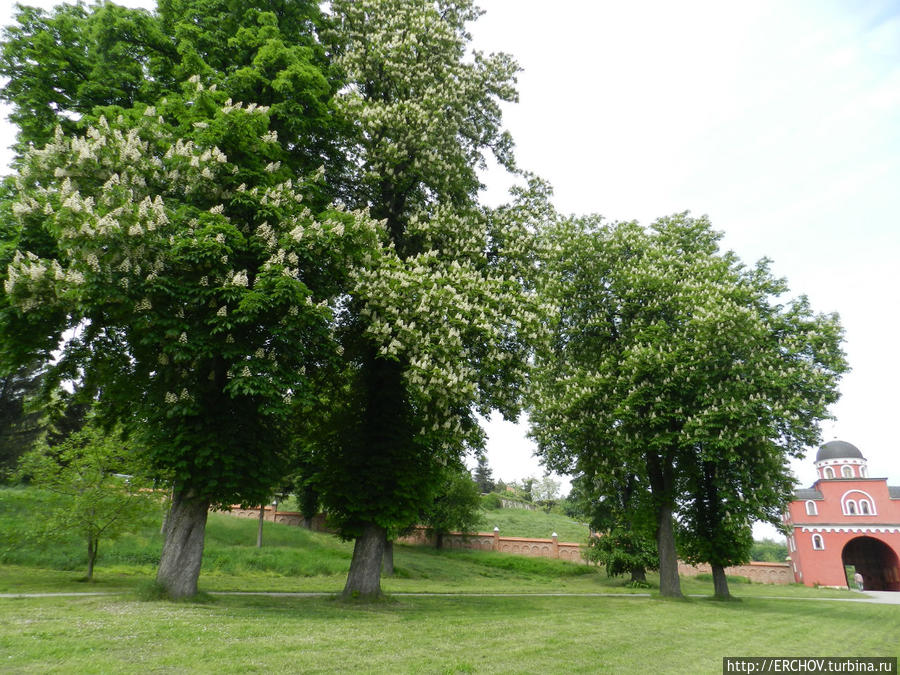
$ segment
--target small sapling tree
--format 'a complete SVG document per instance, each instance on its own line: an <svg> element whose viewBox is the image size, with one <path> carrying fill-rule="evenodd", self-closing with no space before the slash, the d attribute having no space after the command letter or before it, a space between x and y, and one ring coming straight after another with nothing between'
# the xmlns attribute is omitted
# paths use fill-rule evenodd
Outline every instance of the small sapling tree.
<svg viewBox="0 0 900 675"><path fill-rule="evenodd" d="M445 468L437 492L422 513L421 521L435 537L435 547L442 549L444 535L450 532L457 531L465 533L476 531L481 521L481 501L478 487L464 466L456 465Z"/></svg>
<svg viewBox="0 0 900 675"><path fill-rule="evenodd" d="M106 433L94 425L89 425L53 447L40 443L22 457L19 464L19 476L37 487L51 492L56 498L52 509L43 514L43 526L30 534L36 538L50 538L73 533L83 538L87 551L87 580L92 581L100 540L112 540L124 533L133 531L156 520L162 512L164 496L146 488L149 484L141 475L141 471L134 463L134 453L116 432Z"/></svg>

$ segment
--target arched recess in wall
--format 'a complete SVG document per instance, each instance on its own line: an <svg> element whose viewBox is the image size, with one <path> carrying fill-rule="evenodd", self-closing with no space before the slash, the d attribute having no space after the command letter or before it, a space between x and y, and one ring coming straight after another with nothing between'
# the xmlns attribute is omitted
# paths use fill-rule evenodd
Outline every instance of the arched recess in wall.
<svg viewBox="0 0 900 675"><path fill-rule="evenodd" d="M895 550L891 546L877 538L869 536L861 536L850 540L842 549L842 561L845 567L852 565L863 577L863 586L865 590L900 591L900 558Z"/></svg>
<svg viewBox="0 0 900 675"><path fill-rule="evenodd" d="M843 494L840 501L843 515L877 515L877 511L875 501L871 495L864 491L856 489L852 489ZM867 502L867 511L863 513L862 508L862 502Z"/></svg>

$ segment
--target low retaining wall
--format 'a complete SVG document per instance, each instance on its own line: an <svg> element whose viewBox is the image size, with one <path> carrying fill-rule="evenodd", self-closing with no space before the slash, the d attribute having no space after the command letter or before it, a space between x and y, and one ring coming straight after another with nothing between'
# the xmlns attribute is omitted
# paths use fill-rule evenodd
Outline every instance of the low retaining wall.
<svg viewBox="0 0 900 675"><path fill-rule="evenodd" d="M501 497L500 499L501 507L508 509L516 509L534 511L537 509L536 505L515 500L507 499Z"/></svg>
<svg viewBox="0 0 900 675"><path fill-rule="evenodd" d="M793 576L789 563L755 562L750 562L746 564L725 568L726 575L748 577L753 583L789 584L794 582ZM695 576L699 574L712 574L711 566L707 564L689 565L679 561L678 571L681 576Z"/></svg>
<svg viewBox="0 0 900 675"><path fill-rule="evenodd" d="M571 542L559 542L557 537L543 539L501 536L499 531L464 534L460 533L450 533L443 535L442 547L451 550L481 550L533 557L543 557L578 562L583 561L580 544ZM727 575L748 577L753 583L787 584L794 582L789 563L750 562L744 565L725 568ZM325 514L318 514L306 524L301 513L277 511L271 506L265 506L263 520L297 526L302 526L317 532L334 533L327 525ZM424 527L416 527L411 534L398 538L397 543L435 547L437 538ZM691 565L679 561L678 572L684 576L695 576L699 574L711 574L711 567L707 564ZM228 512L232 515L247 518L259 518L259 508L244 509L239 506L232 506Z"/></svg>
<svg viewBox="0 0 900 675"><path fill-rule="evenodd" d="M333 530L328 527L325 514L319 514L306 521L301 513L295 512L278 511L271 506L265 506L264 511L264 521L304 527L313 531L333 534ZM227 512L231 515L246 518L259 518L259 508L243 508L234 504Z"/></svg>
<svg viewBox="0 0 900 675"><path fill-rule="evenodd" d="M573 561L582 561L579 543L559 542L557 536L547 539L512 537L500 536L499 531L491 533L482 532L465 534L461 533L451 533L443 535L442 547L452 550L478 550L493 551L531 557L542 557ZM436 537L423 527L417 527L413 533L398 539L398 543L417 545L436 546Z"/></svg>

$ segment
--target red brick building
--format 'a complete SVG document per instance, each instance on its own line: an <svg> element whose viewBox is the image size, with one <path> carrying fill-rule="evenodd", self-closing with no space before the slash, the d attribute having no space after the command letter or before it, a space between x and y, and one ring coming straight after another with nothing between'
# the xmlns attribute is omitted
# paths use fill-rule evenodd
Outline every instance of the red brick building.
<svg viewBox="0 0 900 675"><path fill-rule="evenodd" d="M788 540L788 549L795 581L810 586L854 587L853 572L862 573L865 590L900 591L900 486L887 486L887 479L869 477L865 459L857 447L842 441L832 441L822 445L816 456L815 465L818 477L811 488L797 490L784 519L792 530Z"/></svg>

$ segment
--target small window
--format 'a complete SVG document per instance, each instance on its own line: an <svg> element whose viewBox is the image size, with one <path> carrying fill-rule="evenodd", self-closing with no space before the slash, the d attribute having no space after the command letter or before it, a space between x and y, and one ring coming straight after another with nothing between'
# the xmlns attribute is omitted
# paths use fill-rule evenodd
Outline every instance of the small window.
<svg viewBox="0 0 900 675"><path fill-rule="evenodd" d="M806 515L817 515L817 508L815 502L811 500L807 500L805 503L806 509Z"/></svg>
<svg viewBox="0 0 900 675"><path fill-rule="evenodd" d="M857 507L855 501L851 500L847 500L846 505L846 515L857 515Z"/></svg>
<svg viewBox="0 0 900 675"><path fill-rule="evenodd" d="M871 515L871 510L868 500L861 499L859 503L860 514L865 515Z"/></svg>
<svg viewBox="0 0 900 675"><path fill-rule="evenodd" d="M842 476L845 478L851 478L853 477L853 473L852 468L848 465L844 465L842 468Z"/></svg>
<svg viewBox="0 0 900 675"><path fill-rule="evenodd" d="M814 550L824 550L824 543L823 539L820 535L816 534L812 536L812 544Z"/></svg>
<svg viewBox="0 0 900 675"><path fill-rule="evenodd" d="M830 467L826 467L824 471L824 477L827 479L832 479L835 477L833 469Z"/></svg>
<svg viewBox="0 0 900 675"><path fill-rule="evenodd" d="M867 470L865 466L861 466L859 470L860 476L862 477L866 477L867 475Z"/></svg>

